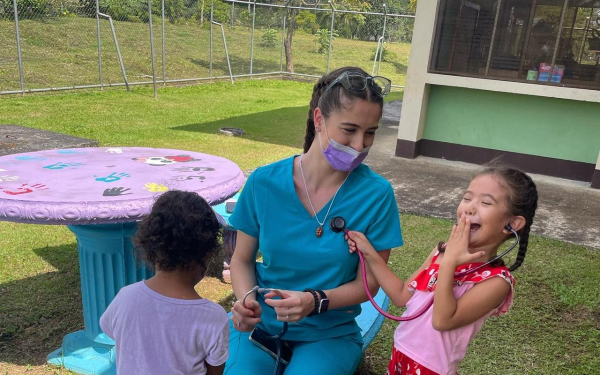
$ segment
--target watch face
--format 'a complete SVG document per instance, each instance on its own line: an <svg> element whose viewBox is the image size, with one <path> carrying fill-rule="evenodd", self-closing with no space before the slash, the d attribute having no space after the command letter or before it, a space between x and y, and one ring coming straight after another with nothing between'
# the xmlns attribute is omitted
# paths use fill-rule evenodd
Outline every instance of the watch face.
<svg viewBox="0 0 600 375"><path fill-rule="evenodd" d="M321 299L319 307L319 313L327 312L328 308L329 301L326 297L325 299Z"/></svg>

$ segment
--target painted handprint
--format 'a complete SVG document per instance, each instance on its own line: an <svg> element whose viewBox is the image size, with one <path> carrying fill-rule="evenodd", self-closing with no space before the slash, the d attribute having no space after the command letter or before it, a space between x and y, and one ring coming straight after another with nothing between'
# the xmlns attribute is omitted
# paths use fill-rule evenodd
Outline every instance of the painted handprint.
<svg viewBox="0 0 600 375"><path fill-rule="evenodd" d="M173 171L182 172L199 172L210 171L214 171L215 169L211 167L181 167L173 169Z"/></svg>
<svg viewBox="0 0 600 375"><path fill-rule="evenodd" d="M78 154L82 154L85 152L77 151L79 150L67 149L62 149L55 151L59 154L68 155Z"/></svg>
<svg viewBox="0 0 600 375"><path fill-rule="evenodd" d="M121 178L130 177L130 175L126 173L120 173L114 172L109 175L105 177L98 177L94 179L97 181L107 182L112 182L120 180Z"/></svg>
<svg viewBox="0 0 600 375"><path fill-rule="evenodd" d="M148 190L150 192L164 192L168 191L168 187L163 184L153 183L149 183L151 182L144 184L144 189Z"/></svg>
<svg viewBox="0 0 600 375"><path fill-rule="evenodd" d="M7 181L7 182L11 181L15 181L19 180L19 176L18 176L2 175L4 176L0 176L0 181Z"/></svg>
<svg viewBox="0 0 600 375"><path fill-rule="evenodd" d="M48 159L44 157L37 157L26 155L24 156L19 156L15 157L16 160L27 161L42 161Z"/></svg>
<svg viewBox="0 0 600 375"><path fill-rule="evenodd" d="M194 175L192 176L178 176L174 178L177 181L183 181L197 179L201 181L202 181L207 177L198 175Z"/></svg>
<svg viewBox="0 0 600 375"><path fill-rule="evenodd" d="M124 151L122 149L118 148L109 148L104 152L109 153L113 153L120 154Z"/></svg>
<svg viewBox="0 0 600 375"><path fill-rule="evenodd" d="M68 162L69 163L57 162L57 163L45 166L42 168L56 170L66 168L75 168L86 164L82 163Z"/></svg>
<svg viewBox="0 0 600 375"><path fill-rule="evenodd" d="M35 184L31 185L27 184L23 184L19 187L14 190L3 190L5 194L13 195L17 195L31 193L34 191L41 190L45 190L49 188L45 185L41 184Z"/></svg>
<svg viewBox="0 0 600 375"><path fill-rule="evenodd" d="M126 192L130 190L130 188L118 187L114 187L112 188L104 189L103 196L116 196L132 194L133 193L131 193Z"/></svg>

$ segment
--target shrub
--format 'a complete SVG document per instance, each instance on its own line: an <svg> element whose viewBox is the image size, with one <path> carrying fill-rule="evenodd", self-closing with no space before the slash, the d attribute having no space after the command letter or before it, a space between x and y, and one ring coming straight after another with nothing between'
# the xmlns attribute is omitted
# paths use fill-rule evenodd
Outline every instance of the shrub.
<svg viewBox="0 0 600 375"><path fill-rule="evenodd" d="M304 10L299 12L295 19L296 23L298 29L310 34L315 34L318 30L317 18L315 14Z"/></svg>
<svg viewBox="0 0 600 375"><path fill-rule="evenodd" d="M48 0L17 0L18 15L19 19L37 19L46 17L50 15L51 8ZM14 20L13 1L11 0L0 0L0 9L4 9L4 18Z"/></svg>
<svg viewBox="0 0 600 375"><path fill-rule="evenodd" d="M398 55L394 52L389 49L384 45L380 50L378 54L377 52L377 48L375 48L371 54L371 60L377 58L377 61L379 61L379 54L381 54L381 61L384 62L390 62L397 61L398 59Z"/></svg>
<svg viewBox="0 0 600 375"><path fill-rule="evenodd" d="M278 35L278 34L277 30L273 29L266 29L261 37L262 41L261 45L265 47L275 47L277 43Z"/></svg>
<svg viewBox="0 0 600 375"><path fill-rule="evenodd" d="M315 35L316 40L319 47L317 53L324 54L328 52L329 48L330 34L330 30L326 29L319 29ZM330 37L333 42L336 38L340 35L334 30ZM333 50L333 44L332 47Z"/></svg>

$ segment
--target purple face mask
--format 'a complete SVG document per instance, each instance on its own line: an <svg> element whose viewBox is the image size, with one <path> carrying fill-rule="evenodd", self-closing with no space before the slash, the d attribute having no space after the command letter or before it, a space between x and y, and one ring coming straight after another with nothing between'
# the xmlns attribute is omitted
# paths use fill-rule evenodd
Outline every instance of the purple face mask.
<svg viewBox="0 0 600 375"><path fill-rule="evenodd" d="M366 147L360 152L348 146L341 145L333 139L329 139L328 135L329 142L327 147L324 151L320 142L319 143L326 160L335 170L342 171L351 171L360 165L367 155L371 147ZM327 132L325 125L324 127L326 132ZM320 132L319 134L319 141L320 141Z"/></svg>

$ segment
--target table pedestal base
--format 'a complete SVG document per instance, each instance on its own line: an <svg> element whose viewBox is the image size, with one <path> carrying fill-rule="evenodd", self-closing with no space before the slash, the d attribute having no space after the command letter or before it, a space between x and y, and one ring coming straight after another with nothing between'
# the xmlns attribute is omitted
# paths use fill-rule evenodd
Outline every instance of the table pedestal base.
<svg viewBox="0 0 600 375"><path fill-rule="evenodd" d="M99 343L88 338L84 331L78 331L66 335L63 340L62 347L47 355L47 360L49 364L60 366L80 374L93 375L116 375L116 358L114 345Z"/></svg>
<svg viewBox="0 0 600 375"><path fill-rule="evenodd" d="M122 287L149 278L153 275L153 271L137 264L131 239L137 230L137 223L128 223L85 225L70 225L69 229L76 235L78 244L84 323L84 330L68 334L64 338L61 347L47 356L49 364L62 366L77 373L89 375L116 375L114 341L101 330L99 322L101 316Z"/></svg>

